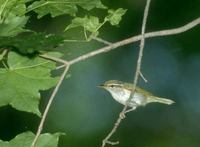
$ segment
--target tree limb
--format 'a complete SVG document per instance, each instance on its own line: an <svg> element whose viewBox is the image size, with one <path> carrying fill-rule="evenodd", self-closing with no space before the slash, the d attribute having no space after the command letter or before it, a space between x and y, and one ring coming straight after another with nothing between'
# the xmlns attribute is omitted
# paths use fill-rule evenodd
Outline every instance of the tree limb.
<svg viewBox="0 0 200 147"><path fill-rule="evenodd" d="M52 60L56 62L63 63L63 65L59 67L59 69L65 67L65 69L59 81L50 98L46 107L39 126L35 137L33 142L32 143L31 147L35 147L35 145L43 128L44 123L46 119L47 115L48 112L52 102L66 74L70 66L76 63L80 62L97 55L103 53L110 51L122 46L141 40L142 40L142 37L149 38L161 36L166 36L173 35L185 32L191 29L200 24L200 17L190 22L183 26L177 28L164 30L146 33L143 35L139 35L131 37L115 43L113 43L107 46L96 50L85 54L75 58L69 61L66 61L62 59L54 57L50 57L46 55L39 55L42 57L47 59ZM112 142L108 141L105 143L113 144L113 145L118 143L120 142ZM117 121L116 124L121 122Z"/></svg>
<svg viewBox="0 0 200 147"><path fill-rule="evenodd" d="M49 110L52 103L62 83L67 73L70 66L68 65L67 65L64 70L54 90L50 97L44 112L42 116L42 118L39 124L39 126L37 130L37 132L33 141L31 145L31 147L35 147L38 139L42 131L44 124L45 121Z"/></svg>
<svg viewBox="0 0 200 147"><path fill-rule="evenodd" d="M119 143L119 141L115 142L109 141L109 140L112 136L117 130L120 124L124 117L121 116L125 116L126 111L131 100L134 95L136 86L141 72L140 73L142 59L143 55L143 52L145 44L145 30L146 26L147 18L149 11L150 4L151 0L147 0L144 12L143 20L142 24L141 37L139 53L138 57L136 70L134 78L133 87L130 95L125 105L119 115L119 116L112 129L106 137L102 142L102 147L105 147L107 143L108 144L114 145L118 143Z"/></svg>
<svg viewBox="0 0 200 147"><path fill-rule="evenodd" d="M70 64L74 64L87 59L102 53L104 53L117 48L134 42L141 40L142 36L143 35L136 35L138 36L134 36L112 44L102 48L96 50L85 54L73 59L73 60L70 61ZM164 30L160 31L151 32L147 33L145 33L145 38L149 38L163 36L175 35L176 34L182 33L191 29L200 24L200 17L196 19L183 26L177 28Z"/></svg>
<svg viewBox="0 0 200 147"><path fill-rule="evenodd" d="M77 57L73 59L68 62L71 65L80 62L97 55L100 54L105 53L118 48L119 47L132 43L136 42L141 40L142 36L143 35L137 35L132 37L116 42L111 44L107 46L85 54ZM145 38L150 38L162 36L166 36L178 34L185 32L195 27L200 24L200 17L198 17L198 18L188 23L183 26L177 28L164 30L151 32L147 33L145 33ZM66 66L65 64L60 66L57 68L60 69Z"/></svg>

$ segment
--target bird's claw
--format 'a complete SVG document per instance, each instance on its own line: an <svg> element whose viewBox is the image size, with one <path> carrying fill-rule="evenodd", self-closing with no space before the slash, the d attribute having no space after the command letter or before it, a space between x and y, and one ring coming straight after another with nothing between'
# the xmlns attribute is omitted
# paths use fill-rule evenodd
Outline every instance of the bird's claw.
<svg viewBox="0 0 200 147"><path fill-rule="evenodd" d="M126 113L121 112L120 115L119 115L121 119L124 119L126 117L125 114Z"/></svg>

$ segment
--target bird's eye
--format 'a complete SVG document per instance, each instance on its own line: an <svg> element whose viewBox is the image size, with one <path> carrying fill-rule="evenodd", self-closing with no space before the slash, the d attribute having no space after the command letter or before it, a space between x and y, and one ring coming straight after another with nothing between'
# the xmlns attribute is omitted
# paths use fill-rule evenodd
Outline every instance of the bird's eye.
<svg viewBox="0 0 200 147"><path fill-rule="evenodd" d="M111 88L115 87L113 86L115 85L110 85Z"/></svg>

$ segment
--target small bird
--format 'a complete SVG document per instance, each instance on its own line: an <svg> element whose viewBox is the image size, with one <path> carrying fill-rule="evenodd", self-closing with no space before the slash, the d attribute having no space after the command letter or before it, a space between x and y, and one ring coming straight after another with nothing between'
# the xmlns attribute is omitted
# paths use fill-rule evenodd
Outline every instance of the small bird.
<svg viewBox="0 0 200 147"><path fill-rule="evenodd" d="M129 99L131 92L133 89L133 84L128 83L116 80L110 80L108 81L107 81L103 84L98 87L100 87L105 89L110 92L110 93L115 100L120 103L124 105L125 105L127 100ZM136 87L134 95L131 99L129 103L128 102L128 106L132 108L132 110L131 111L135 109L139 106L145 106L146 104L155 102L165 104L170 105L176 102L173 102L175 101L169 99L163 98L162 98L155 96L151 93L147 91L142 89L143 88Z"/></svg>

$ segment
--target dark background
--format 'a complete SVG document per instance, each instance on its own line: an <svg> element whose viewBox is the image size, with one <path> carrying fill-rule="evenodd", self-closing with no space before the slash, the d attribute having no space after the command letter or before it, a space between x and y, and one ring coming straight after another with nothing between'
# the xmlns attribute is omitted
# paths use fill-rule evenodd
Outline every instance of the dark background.
<svg viewBox="0 0 200 147"><path fill-rule="evenodd" d="M111 139L120 141L119 147L200 147L200 45L200 27L198 26L191 30L177 35L147 39L144 51L144 56L142 66L142 72L149 82L145 83L141 78L139 81L139 86L144 88L159 96L173 99L176 103L170 106L159 104L150 104L145 107L141 107L134 111L128 114L126 119L122 122L117 132ZM65 80L57 95L51 108L45 125L44 132L65 132L67 135L60 137L59 147L97 147L101 145L101 141L105 137L112 127L118 116L118 113L122 110L122 106L113 100L110 94L104 90L96 87L107 80L116 79L132 83L134 75L139 43L137 42L109 52L105 54L101 54L72 66L69 72L71 76L69 79ZM169 0L165 1L153 0L151 4L147 25L147 32L179 27L191 21L200 16L200 0L195 0L190 1L186 0L179 1ZM112 0L108 1L104 0L103 3L111 8L115 9L121 7L128 10L118 28L107 25L100 30L100 36L106 40L114 42L136 35L140 33L144 7L146 2L145 0ZM40 119L35 115L17 111L8 106L0 108L0 138L4 140L9 140L18 134L25 131L31 130L35 132ZM68 17L63 16L53 19L47 16L39 21L33 17L27 26L39 31L55 32L58 33L68 21ZM65 53L65 59L71 59L89 51L97 49L104 45L93 41L90 43L67 43L60 50ZM43 97L40 108L42 112L51 92L48 93L43 93ZM76 38L82 33L77 33L71 32L69 36ZM98 10L91 13L104 16L103 12Z"/></svg>

